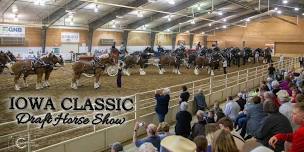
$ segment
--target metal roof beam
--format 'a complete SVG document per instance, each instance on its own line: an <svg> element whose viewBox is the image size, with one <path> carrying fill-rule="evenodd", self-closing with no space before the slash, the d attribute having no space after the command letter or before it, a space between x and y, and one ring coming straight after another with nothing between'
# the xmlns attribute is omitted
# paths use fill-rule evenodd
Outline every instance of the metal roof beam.
<svg viewBox="0 0 304 152"><path fill-rule="evenodd" d="M163 31L180 23L185 22L186 22L192 18L186 16L184 17L182 17L177 19L164 24L162 24L156 27L152 28L152 30L161 31ZM215 7L222 8L220 7L225 7L231 4L227 2L222 2L224 3L221 3L215 6ZM204 16L202 15L206 15L209 13L199 13L201 14L198 14L194 17ZM208 9L207 7L207 10L212 8L212 7L211 5Z"/></svg>
<svg viewBox="0 0 304 152"><path fill-rule="evenodd" d="M135 29L151 22L154 20L160 19L161 18L167 15L168 14L160 13L156 13L152 15L144 18L132 23L128 24L127 27L129 29ZM166 12L168 12L172 13L177 12L191 6L196 3L202 1L200 0L188 0L176 6L174 6L168 9L166 9Z"/></svg>
<svg viewBox="0 0 304 152"><path fill-rule="evenodd" d="M76 8L85 3L85 2L78 0L73 0L68 3L67 3L63 6L48 16L42 20L42 24L44 24L48 26L48 27L52 25L58 20L62 17L67 14L66 10L72 10Z"/></svg>
<svg viewBox="0 0 304 152"><path fill-rule="evenodd" d="M89 27L95 30L105 24L117 18L115 17L117 16L121 16L126 14L132 11L134 9L129 8L121 7L123 8L119 8L111 12L110 12L104 16L97 19L90 23L89 22ZM135 0L135 1L128 3L127 6L136 7L138 7L147 3L148 3L148 0Z"/></svg>

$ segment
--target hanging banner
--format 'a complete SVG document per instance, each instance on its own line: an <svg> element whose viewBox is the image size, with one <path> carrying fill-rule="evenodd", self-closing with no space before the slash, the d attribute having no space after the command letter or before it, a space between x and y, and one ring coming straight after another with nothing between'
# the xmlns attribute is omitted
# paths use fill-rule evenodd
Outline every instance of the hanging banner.
<svg viewBox="0 0 304 152"><path fill-rule="evenodd" d="M66 42L75 43L79 43L80 40L79 33L64 32L62 32L61 35L61 42Z"/></svg>
<svg viewBox="0 0 304 152"><path fill-rule="evenodd" d="M24 38L25 36L25 28L24 26L14 25L0 25L0 37L19 37Z"/></svg>

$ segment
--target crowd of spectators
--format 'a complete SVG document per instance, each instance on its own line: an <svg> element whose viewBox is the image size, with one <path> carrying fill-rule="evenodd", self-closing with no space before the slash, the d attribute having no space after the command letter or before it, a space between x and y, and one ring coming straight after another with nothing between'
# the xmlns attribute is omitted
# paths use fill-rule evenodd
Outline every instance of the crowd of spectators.
<svg viewBox="0 0 304 152"><path fill-rule="evenodd" d="M270 64L268 71L269 76L266 81L261 81L260 85L257 89L250 91L245 90L239 93L235 99L230 95L222 109L219 102L215 101L213 106L207 105L203 90L199 90L194 96L192 101L189 100L190 95L186 86L182 86L182 92L180 96L179 109L175 116L176 120L174 131L170 131L170 126L165 120L170 100L170 89L166 89L156 92L155 96L156 104L155 110L158 117L159 123L158 127L154 124L145 124L142 122L136 122L133 135L133 141L140 152L154 152L158 151L163 152L245 152L249 151L256 152L262 151L265 152L272 151L279 152L283 151L288 152L304 152L304 97L303 93L304 83L304 72L300 73L294 71L282 72L282 76L278 76L275 68ZM137 133L140 128L145 128L147 135L144 139L137 139ZM190 102L193 102L195 115L194 120L191 114L192 110L188 109ZM116 144L116 149L123 149ZM111 149L115 148L115 143Z"/></svg>

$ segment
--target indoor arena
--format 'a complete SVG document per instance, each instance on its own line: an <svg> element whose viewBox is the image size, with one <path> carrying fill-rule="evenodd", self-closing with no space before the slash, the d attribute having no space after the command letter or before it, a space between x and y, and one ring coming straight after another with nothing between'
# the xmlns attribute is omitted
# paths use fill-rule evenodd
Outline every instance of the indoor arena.
<svg viewBox="0 0 304 152"><path fill-rule="evenodd" d="M0 152L304 152L304 47L304 1L298 0L0 0L0 114Z"/></svg>

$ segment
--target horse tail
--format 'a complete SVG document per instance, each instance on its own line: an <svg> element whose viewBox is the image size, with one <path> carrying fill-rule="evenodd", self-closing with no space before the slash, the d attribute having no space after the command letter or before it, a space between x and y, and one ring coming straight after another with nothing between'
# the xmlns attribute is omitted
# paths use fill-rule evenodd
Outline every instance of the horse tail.
<svg viewBox="0 0 304 152"><path fill-rule="evenodd" d="M90 74L83 73L81 74L88 78L90 78L94 77L94 74L90 75Z"/></svg>

